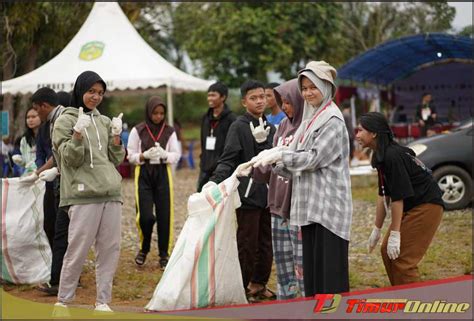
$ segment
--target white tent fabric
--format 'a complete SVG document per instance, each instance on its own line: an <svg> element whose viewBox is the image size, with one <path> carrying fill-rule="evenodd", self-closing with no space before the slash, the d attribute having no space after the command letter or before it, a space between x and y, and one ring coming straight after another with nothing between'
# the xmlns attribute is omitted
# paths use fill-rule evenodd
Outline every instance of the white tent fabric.
<svg viewBox="0 0 474 321"><path fill-rule="evenodd" d="M1 83L2 94L22 94L31 93L44 86L49 87L57 91L71 91L78 75L83 71L90 70L97 72L106 82L108 91L119 90L130 90L152 88L157 88L161 86L186 90L207 90L212 81L203 80L188 74L173 66L149 46L138 33L121 9L117 2L96 2L88 17L76 35L58 55L42 66L27 74Z"/></svg>

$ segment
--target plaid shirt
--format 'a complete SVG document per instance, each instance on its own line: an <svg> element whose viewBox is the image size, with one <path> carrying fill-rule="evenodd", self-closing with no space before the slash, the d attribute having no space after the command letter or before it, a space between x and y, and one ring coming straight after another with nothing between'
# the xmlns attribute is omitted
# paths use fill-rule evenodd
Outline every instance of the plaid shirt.
<svg viewBox="0 0 474 321"><path fill-rule="evenodd" d="M283 153L283 165L293 173L293 191L291 203L291 224L301 226L318 223L345 240L349 241L352 215L352 208L351 187L349 169L349 139L344 122L336 117L332 117L321 127L308 135L307 142L302 150L293 152L288 150ZM300 129L304 127L302 123Z"/></svg>

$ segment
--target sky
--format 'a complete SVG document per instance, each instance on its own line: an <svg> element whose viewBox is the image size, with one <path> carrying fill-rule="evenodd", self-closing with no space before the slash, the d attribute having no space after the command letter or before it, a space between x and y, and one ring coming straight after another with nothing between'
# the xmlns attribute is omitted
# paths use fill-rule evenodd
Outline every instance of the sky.
<svg viewBox="0 0 474 321"><path fill-rule="evenodd" d="M456 8L456 13L452 26L458 31L465 27L466 26L473 24L472 20L473 12L473 7L472 2L448 2L449 5Z"/></svg>

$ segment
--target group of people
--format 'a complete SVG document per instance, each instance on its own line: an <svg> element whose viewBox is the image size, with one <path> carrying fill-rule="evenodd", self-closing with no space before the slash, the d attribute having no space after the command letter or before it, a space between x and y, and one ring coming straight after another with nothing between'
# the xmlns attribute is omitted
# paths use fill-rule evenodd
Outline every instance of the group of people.
<svg viewBox="0 0 474 321"><path fill-rule="evenodd" d="M221 182L234 173L238 176L241 207L236 210L238 252L244 287L249 301L272 298L291 299L299 295L310 297L318 293L339 293L349 291L349 246L352 212L351 184L349 170L350 142L343 114L333 101L336 91L336 70L325 61L312 61L292 79L281 84L264 84L254 80L246 80L240 87L241 103L246 113L237 117L226 104L228 89L220 81L210 86L207 95L209 110L202 117L200 171L197 187L199 192ZM165 120L167 106L159 96L152 96L146 101L144 120L130 131L126 150L121 139L122 114L110 119L97 110L107 89L106 82L94 71L85 71L77 77L70 100L60 106L56 92L48 88L41 88L32 96L33 116L27 112L27 126L32 131L24 138L27 145L34 135L40 136L42 131L49 138L43 144L50 149L43 163L28 168L28 173L19 180L26 184L42 179L54 183L53 203L55 218L47 218L52 209L45 209L45 225L52 224L52 232L47 232L53 253L51 281L39 289L58 295L57 307L65 307L73 300L88 251L93 245L96 255L97 311L110 311L113 278L119 261L122 211L121 177L116 168L126 157L135 166L135 190L140 248L135 258L136 265L145 265L155 222L158 234L159 265L164 269L167 265L173 232L173 183L171 165L177 163L181 156L176 132ZM397 145L386 120L380 113L369 113L360 117L356 138L362 146L373 150L372 164L379 173L379 198L377 202L375 226L369 239L370 250L377 245L385 216L391 211L391 224L382 245L382 257L392 285L418 281L417 265L425 253L440 222L443 211L441 192L429 172L410 149ZM273 259L275 259L278 287L276 295L267 285L271 272ZM32 153L30 144L21 155L22 164L30 164ZM39 129L34 111L44 123ZM36 159L41 142L36 139ZM271 110L269 115L264 114L267 105Z"/></svg>

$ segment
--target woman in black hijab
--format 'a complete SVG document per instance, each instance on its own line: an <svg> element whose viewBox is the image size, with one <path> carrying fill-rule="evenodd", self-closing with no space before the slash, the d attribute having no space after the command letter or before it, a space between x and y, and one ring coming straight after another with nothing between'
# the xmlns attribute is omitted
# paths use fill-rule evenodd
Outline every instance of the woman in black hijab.
<svg viewBox="0 0 474 321"><path fill-rule="evenodd" d="M380 233L386 214L391 210L391 223L382 243L381 254L391 285L405 284L419 281L418 265L428 248L441 221L444 208L441 191L433 178L429 169L418 159L413 151L396 143L387 121L381 113L371 112L361 116L356 138L362 147L368 147L373 150L372 166L377 169L378 175L379 194L376 209L375 225L368 241L369 252L374 249L380 237Z"/></svg>
<svg viewBox="0 0 474 321"><path fill-rule="evenodd" d="M150 247L153 225L157 224L159 259L160 266L163 270L168 261L170 244L173 239L173 223L174 219L173 194L173 184L170 164L176 164L181 156L177 136L175 130L165 122L166 106L160 97L154 96L149 98L145 107L145 121L133 128L130 133L127 148L129 161L136 165L135 174L136 203L137 211L137 225L140 237L140 249L135 259L136 265L144 265ZM155 208L155 215L153 211L153 204Z"/></svg>
<svg viewBox="0 0 474 321"><path fill-rule="evenodd" d="M96 311L112 311L108 305L111 300L113 278L117 267L120 254L122 199L121 190L121 177L115 167L123 161L125 152L120 140L121 116L110 119L99 112L97 108L102 101L106 88L106 84L99 75L91 71L86 71L79 75L75 83L71 103L72 107L65 108L54 124L52 139L54 155L60 169L60 207L66 207L70 221L68 231L68 246L63 261L60 279L57 307L64 307L73 300L82 268L90 248L94 246L96 257L96 278L97 286Z"/></svg>

